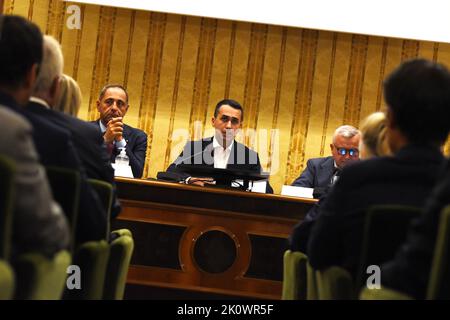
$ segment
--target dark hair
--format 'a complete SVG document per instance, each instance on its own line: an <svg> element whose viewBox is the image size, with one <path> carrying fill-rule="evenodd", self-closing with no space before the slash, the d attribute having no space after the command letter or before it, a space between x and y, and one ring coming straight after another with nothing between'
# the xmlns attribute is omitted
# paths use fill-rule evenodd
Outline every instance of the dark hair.
<svg viewBox="0 0 450 320"><path fill-rule="evenodd" d="M230 99L226 99L219 101L216 106L214 112L214 117L217 117L220 107L224 105L228 105L235 109L240 110L241 112L241 119L239 120L243 121L244 117L244 112L242 107L237 101Z"/></svg>
<svg viewBox="0 0 450 320"><path fill-rule="evenodd" d="M6 87L14 89L21 87L27 74L34 64L41 64L43 53L43 37L39 28L33 23L20 16L10 15L0 15L0 85Z"/></svg>
<svg viewBox="0 0 450 320"><path fill-rule="evenodd" d="M122 85L118 84L107 84L102 88L100 92L99 97L98 99L101 101L105 94L108 89L113 88L118 88L124 91L124 92L126 96L126 102L128 105L128 94L126 90Z"/></svg>
<svg viewBox="0 0 450 320"><path fill-rule="evenodd" d="M404 63L393 72L384 82L384 88L385 100L393 115L393 120L401 132L408 138L411 143L437 143L442 144L446 140L450 130L450 74L447 68L441 64L436 63L423 59L414 59Z"/></svg>

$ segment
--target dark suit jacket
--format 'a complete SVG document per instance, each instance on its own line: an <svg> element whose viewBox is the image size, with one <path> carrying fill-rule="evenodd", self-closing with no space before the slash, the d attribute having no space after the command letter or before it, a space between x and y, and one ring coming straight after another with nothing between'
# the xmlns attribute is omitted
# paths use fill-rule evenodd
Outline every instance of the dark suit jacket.
<svg viewBox="0 0 450 320"><path fill-rule="evenodd" d="M395 289L408 294L417 299L425 299L426 293L438 230L442 209L450 203L450 160L448 160L439 176L439 182L433 190L425 208L425 213L417 219L412 221L405 244L401 246L394 259L381 267L381 282L383 286Z"/></svg>
<svg viewBox="0 0 450 320"><path fill-rule="evenodd" d="M185 146L183 151L175 161L168 167L167 171L174 172L178 172L183 179L184 179L190 176L189 174L180 172L177 168L177 164L186 164L207 166L214 167L214 157L212 145L213 141L213 136L196 141L189 141ZM227 166L227 169L243 170L248 171L253 171L259 173L263 172L260 162L258 154L244 145L236 141L235 141L231 149L231 151ZM266 193L273 193L273 189L267 182Z"/></svg>
<svg viewBox="0 0 450 320"><path fill-rule="evenodd" d="M143 131L139 129L124 124L123 129L123 137L126 142L126 153L129 158L129 163L131 167L133 174L134 178L141 178L142 176L145 163L147 146L147 134ZM115 157L121 152L116 148L114 148L111 158L111 162L115 162ZM97 124L97 126L100 128L99 120L98 120L93 122Z"/></svg>
<svg viewBox="0 0 450 320"><path fill-rule="evenodd" d="M326 188L330 183L333 175L334 169L334 160L332 156L327 157L319 158L314 158L307 161L307 167L301 174L292 184L292 186L306 187L311 188Z"/></svg>
<svg viewBox="0 0 450 320"><path fill-rule="evenodd" d="M111 217L115 217L121 212L120 204L116 196L114 177L114 171L111 166L110 159L105 147L103 137L98 126L92 124L66 114L40 106L31 102L27 108L28 112L46 119L56 125L67 130L71 133L73 142L88 177L89 178L105 181L113 185L113 204L111 212Z"/></svg>
<svg viewBox="0 0 450 320"><path fill-rule="evenodd" d="M310 263L314 268L321 269L333 265L341 266L349 270L352 274L356 275L359 260L365 217L364 210L371 206L381 204L392 204L407 205L422 208L437 178L437 174L444 158L437 148L410 145L403 148L393 157L386 157L376 158L352 164L344 168L339 179L331 189L319 210L319 216L310 236L307 253Z"/></svg>
<svg viewBox="0 0 450 320"><path fill-rule="evenodd" d="M80 173L81 183L79 209L76 231L76 242L81 243L87 241L104 239L107 226L107 219L105 210L95 190L91 187L87 181L88 177L79 157L78 153L73 146L71 138L72 136L69 131L54 124L51 119L37 113L31 112L31 109L44 109L50 111L45 106L35 102L30 102L28 107L25 109L24 114L33 126L33 138L42 163L46 166L56 166L75 170Z"/></svg>

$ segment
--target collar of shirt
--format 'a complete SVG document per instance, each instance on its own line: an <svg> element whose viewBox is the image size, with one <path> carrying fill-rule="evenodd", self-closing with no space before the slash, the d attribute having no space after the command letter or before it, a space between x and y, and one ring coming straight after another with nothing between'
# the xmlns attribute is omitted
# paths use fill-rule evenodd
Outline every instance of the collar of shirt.
<svg viewBox="0 0 450 320"><path fill-rule="evenodd" d="M31 96L29 100L31 102L37 103L42 105L46 107L47 109L51 109L49 104L44 100L40 98L33 96Z"/></svg>
<svg viewBox="0 0 450 320"><path fill-rule="evenodd" d="M214 168L219 168L226 169L228 162L229 157L231 153L231 149L234 143L234 139L232 142L225 150L223 147L218 141L215 136L213 139L214 157Z"/></svg>
<svg viewBox="0 0 450 320"><path fill-rule="evenodd" d="M214 135L213 142L213 147L214 149L218 148L222 148L220 149L224 150L223 146L219 143L216 137ZM225 149L227 151L225 152L230 152L232 147L234 143L234 139L229 146Z"/></svg>
<svg viewBox="0 0 450 320"><path fill-rule="evenodd" d="M99 125L102 133L104 133L106 130L106 128L103 124L101 120L99 120Z"/></svg>

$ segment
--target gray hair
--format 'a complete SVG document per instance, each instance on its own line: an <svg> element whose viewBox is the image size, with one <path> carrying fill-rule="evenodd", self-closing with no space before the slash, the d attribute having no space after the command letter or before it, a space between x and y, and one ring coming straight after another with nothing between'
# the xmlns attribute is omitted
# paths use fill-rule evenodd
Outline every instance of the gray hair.
<svg viewBox="0 0 450 320"><path fill-rule="evenodd" d="M335 131L333 137L333 142L334 144L337 136L341 136L348 139L352 138L357 135L359 135L361 134L360 130L359 130L354 127L350 125L345 125L338 127Z"/></svg>
<svg viewBox="0 0 450 320"><path fill-rule="evenodd" d="M38 93L47 92L50 88L55 78L60 77L63 72L63 56L60 44L56 39L48 35L44 35L43 48L43 57L42 62L39 69L39 73L35 83L34 93Z"/></svg>

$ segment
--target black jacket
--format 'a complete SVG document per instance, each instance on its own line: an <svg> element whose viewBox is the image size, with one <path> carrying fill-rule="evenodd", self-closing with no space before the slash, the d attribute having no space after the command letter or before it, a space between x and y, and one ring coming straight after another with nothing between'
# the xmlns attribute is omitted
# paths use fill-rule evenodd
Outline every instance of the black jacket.
<svg viewBox="0 0 450 320"><path fill-rule="evenodd" d="M126 153L129 158L129 163L133 173L134 178L141 178L143 174L143 171L145 163L147 146L147 134L143 131L139 129L124 124L123 129L123 137L126 142ZM119 148L114 148L111 157L111 162L115 163L115 158L120 152ZM100 128L99 120L93 122Z"/></svg>
<svg viewBox="0 0 450 320"><path fill-rule="evenodd" d="M405 244L401 246L393 260L381 266L381 282L383 286L395 289L408 294L417 299L424 299L430 277L430 273L441 214L442 209L446 206L450 204L450 160L448 160L444 166L443 170L439 175L439 181L427 202L424 214L415 220L412 221Z"/></svg>
<svg viewBox="0 0 450 320"><path fill-rule="evenodd" d="M184 147L183 151L175 161L168 167L167 171L172 172L178 172L182 178L188 178L189 174L180 172L177 168L177 164L183 164L207 166L214 167L214 157L212 145L213 141L213 137L209 137L201 140L193 141L189 141ZM253 171L261 174L262 170L258 154L244 145L236 141L234 141L228 161L227 169L236 170ZM273 193L273 189L267 182L266 193Z"/></svg>
<svg viewBox="0 0 450 320"><path fill-rule="evenodd" d="M102 134L101 133L99 127L90 123L60 112L46 108L36 103L30 103L27 107L27 112L31 113L44 118L56 125L67 130L71 133L73 143L88 177L89 178L105 181L113 185L114 194L113 195L113 204L111 212L111 217L116 217L120 212L121 208L116 196L114 177L114 171L111 165L110 158L106 151Z"/></svg>
<svg viewBox="0 0 450 320"><path fill-rule="evenodd" d="M312 230L309 241L307 254L312 267L319 269L334 265L342 266L355 275L358 267L365 217L364 210L374 205L385 204L395 204L412 206L422 208L437 179L439 169L444 159L439 150L431 147L410 145L403 148L393 157L386 157L376 158L351 164L343 169L340 178L332 188L324 202L320 207L317 221Z"/></svg>

